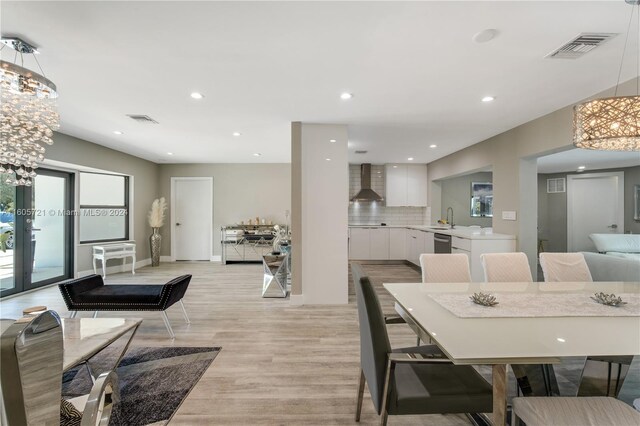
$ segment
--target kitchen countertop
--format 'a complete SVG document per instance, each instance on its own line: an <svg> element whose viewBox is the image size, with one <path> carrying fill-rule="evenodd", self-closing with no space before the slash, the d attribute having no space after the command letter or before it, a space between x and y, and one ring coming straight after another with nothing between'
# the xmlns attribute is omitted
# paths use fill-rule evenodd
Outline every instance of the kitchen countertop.
<svg viewBox="0 0 640 426"><path fill-rule="evenodd" d="M474 228L461 226L457 226L453 229L441 229L444 227L437 225L390 225L382 226L378 224L357 224L351 225L350 223L349 227L363 227L370 228L374 227L379 228L402 228L419 230L449 235L461 238L472 239L495 240L516 240L515 236L513 235L494 233L491 228Z"/></svg>

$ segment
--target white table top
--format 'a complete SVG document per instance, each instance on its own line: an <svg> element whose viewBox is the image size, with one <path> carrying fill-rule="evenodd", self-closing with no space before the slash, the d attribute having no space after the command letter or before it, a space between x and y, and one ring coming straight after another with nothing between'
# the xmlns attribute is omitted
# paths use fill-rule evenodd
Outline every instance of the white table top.
<svg viewBox="0 0 640 426"><path fill-rule="evenodd" d="M460 293L489 292L499 297L499 293L521 293L533 298L538 294L561 293L590 294L602 291L619 294L625 293L640 294L640 283L596 282L590 283L452 283L441 284L403 283L384 284L385 288L392 294L396 301L415 321L418 325L428 332L444 352L457 364L503 364L557 362L561 357L586 356L640 355L640 317L604 316L577 317L479 318L459 318L432 299L428 294L441 293Z"/></svg>

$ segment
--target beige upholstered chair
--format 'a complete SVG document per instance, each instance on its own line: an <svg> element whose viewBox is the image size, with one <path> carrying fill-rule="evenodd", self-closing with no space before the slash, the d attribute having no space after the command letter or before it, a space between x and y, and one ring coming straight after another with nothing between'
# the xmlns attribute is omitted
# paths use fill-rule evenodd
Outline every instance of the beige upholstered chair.
<svg viewBox="0 0 640 426"><path fill-rule="evenodd" d="M471 279L468 256L464 254L420 254L420 263L422 271L422 283L444 283L471 282Z"/></svg>
<svg viewBox="0 0 640 426"><path fill-rule="evenodd" d="M524 398L514 398L512 402L512 426L521 426L523 421L529 426L545 426L549 425L560 426L600 426L605 425L628 426L636 426L640 424L640 414L628 405L616 399L608 397L526 397Z"/></svg>
<svg viewBox="0 0 640 426"><path fill-rule="evenodd" d="M533 282L531 272L526 254L518 252L516 253L486 253L481 255L482 264L484 269L485 282Z"/></svg>
<svg viewBox="0 0 640 426"><path fill-rule="evenodd" d="M540 254L539 258L545 281L548 282L592 282L592 277L584 257L583 253L549 253L545 252Z"/></svg>

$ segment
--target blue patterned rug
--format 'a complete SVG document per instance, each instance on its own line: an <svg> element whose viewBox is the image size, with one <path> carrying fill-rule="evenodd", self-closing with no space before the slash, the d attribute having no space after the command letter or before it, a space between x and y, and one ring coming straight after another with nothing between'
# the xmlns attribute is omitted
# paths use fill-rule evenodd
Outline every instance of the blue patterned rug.
<svg viewBox="0 0 640 426"><path fill-rule="evenodd" d="M109 425L118 426L133 426L155 424L162 425L169 421L220 351L220 347L135 347L129 349L117 370L121 401L114 406ZM83 365L65 373L63 377L63 396L71 397L89 394L92 385L87 370Z"/></svg>

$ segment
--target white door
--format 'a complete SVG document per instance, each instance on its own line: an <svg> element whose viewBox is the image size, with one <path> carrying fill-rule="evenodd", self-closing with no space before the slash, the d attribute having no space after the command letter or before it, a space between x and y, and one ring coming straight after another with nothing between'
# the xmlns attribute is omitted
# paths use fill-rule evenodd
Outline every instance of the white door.
<svg viewBox="0 0 640 426"><path fill-rule="evenodd" d="M212 197L213 193L212 189L213 183L211 178L172 178L172 225L173 253L175 260L210 260L212 255L211 237L212 233Z"/></svg>
<svg viewBox="0 0 640 426"><path fill-rule="evenodd" d="M611 172L609 173L597 173L578 175L568 175L567 180L567 252L590 251L596 251L595 246L588 236L593 233L622 233L624 226L624 198L623 194L624 182L624 172Z"/></svg>

